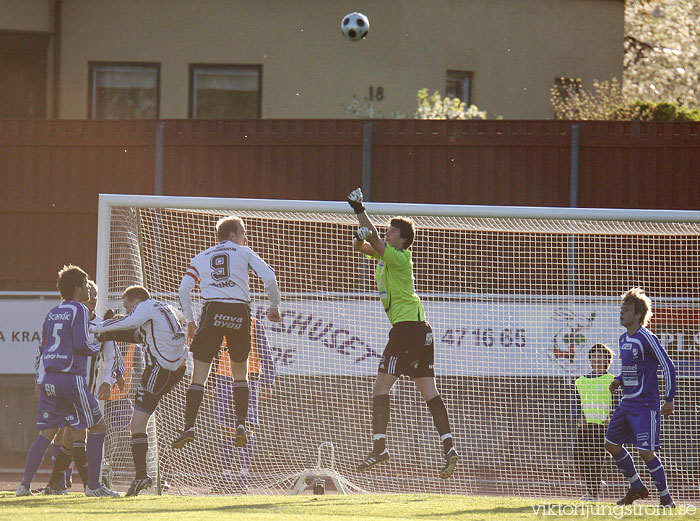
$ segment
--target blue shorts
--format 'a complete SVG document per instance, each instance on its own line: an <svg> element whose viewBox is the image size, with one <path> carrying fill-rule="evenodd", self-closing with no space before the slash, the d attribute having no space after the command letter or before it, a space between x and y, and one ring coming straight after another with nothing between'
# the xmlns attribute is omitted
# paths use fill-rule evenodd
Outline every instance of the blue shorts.
<svg viewBox="0 0 700 521"><path fill-rule="evenodd" d="M36 424L38 429L42 430L63 427L67 425L73 429L80 429L89 428L97 424L103 418L98 402L89 390L85 377L80 375L69 373L57 373L47 372L40 387L40 392Z"/></svg>
<svg viewBox="0 0 700 521"><path fill-rule="evenodd" d="M660 432L660 417L659 410L642 407L627 407L621 404L615 411L610 420L605 439L616 445L622 445L626 443L634 443L638 449L655 451L660 448L659 436Z"/></svg>
<svg viewBox="0 0 700 521"><path fill-rule="evenodd" d="M216 387L216 399L217 417L216 424L220 426L235 428L236 424L233 395L233 378L220 375L216 375L217 380ZM246 422L254 426L258 426L257 403L258 380L249 380L249 398Z"/></svg>

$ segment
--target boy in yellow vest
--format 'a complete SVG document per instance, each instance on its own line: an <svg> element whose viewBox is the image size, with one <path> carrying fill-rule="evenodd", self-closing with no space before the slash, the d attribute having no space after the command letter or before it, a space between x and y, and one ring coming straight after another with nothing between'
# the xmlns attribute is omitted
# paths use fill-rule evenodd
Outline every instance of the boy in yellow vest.
<svg viewBox="0 0 700 521"><path fill-rule="evenodd" d="M605 458L604 442L607 423L613 407L613 396L609 389L610 384L615 377L609 371L614 355L611 349L604 344L599 343L592 346L589 351L589 359L592 372L581 376L575 381L576 391L572 411L574 417L577 421L577 431L574 450L574 457L579 474L586 484L586 494L582 497L582 501L597 501L602 477L602 470Z"/></svg>

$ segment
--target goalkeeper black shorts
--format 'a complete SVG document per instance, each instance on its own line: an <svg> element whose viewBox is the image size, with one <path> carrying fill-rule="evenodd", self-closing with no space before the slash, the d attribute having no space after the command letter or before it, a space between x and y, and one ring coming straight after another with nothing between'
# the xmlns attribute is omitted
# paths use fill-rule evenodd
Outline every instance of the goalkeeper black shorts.
<svg viewBox="0 0 700 521"><path fill-rule="evenodd" d="M225 336L231 361L237 363L244 362L248 357L251 346L251 318L249 305L244 303L230 303L213 301L204 303L200 322L190 349L195 359L209 364L218 353Z"/></svg>
<svg viewBox="0 0 700 521"><path fill-rule="evenodd" d="M378 372L399 376L403 374L414 378L427 377L434 377L434 344L432 328L429 323L425 322L401 322L394 324L389 333L389 339L379 364Z"/></svg>

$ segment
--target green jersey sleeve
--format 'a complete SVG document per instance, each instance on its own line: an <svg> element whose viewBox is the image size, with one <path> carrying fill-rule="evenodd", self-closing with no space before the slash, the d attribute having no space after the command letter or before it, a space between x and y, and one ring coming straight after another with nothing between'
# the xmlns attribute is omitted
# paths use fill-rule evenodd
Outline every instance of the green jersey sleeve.
<svg viewBox="0 0 700 521"><path fill-rule="evenodd" d="M384 254L380 259L375 270L375 277L380 298L391 324L407 321L425 321L425 313L420 299L414 290L413 267L411 254L410 250L398 250L387 244Z"/></svg>

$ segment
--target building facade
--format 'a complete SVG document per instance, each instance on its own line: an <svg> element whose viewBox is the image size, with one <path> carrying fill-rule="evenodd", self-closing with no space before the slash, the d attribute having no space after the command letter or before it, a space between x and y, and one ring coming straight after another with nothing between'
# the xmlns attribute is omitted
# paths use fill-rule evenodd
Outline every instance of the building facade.
<svg viewBox="0 0 700 521"><path fill-rule="evenodd" d="M366 117L368 105L385 117L402 114L412 118L416 108L416 93L422 88L458 97L487 111L489 117L543 119L552 117L550 89L558 77L582 78L585 84L622 75L624 0L392 0L372 1L317 0L248 2L235 0L0 0L0 118L120 119L341 118L354 116L347 108L355 97L360 116ZM346 13L356 10L367 14L372 27L366 40L352 43L341 36L340 21Z"/></svg>

